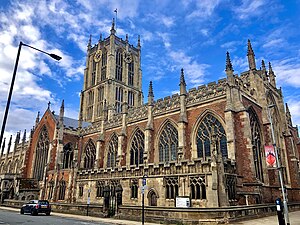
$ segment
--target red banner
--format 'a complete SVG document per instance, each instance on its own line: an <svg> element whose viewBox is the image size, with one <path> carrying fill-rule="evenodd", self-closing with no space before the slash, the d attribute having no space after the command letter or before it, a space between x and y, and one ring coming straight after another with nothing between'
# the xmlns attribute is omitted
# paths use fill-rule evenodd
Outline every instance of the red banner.
<svg viewBox="0 0 300 225"><path fill-rule="evenodd" d="M271 146L265 146L265 148L266 162L268 167L276 167L276 158L275 153L274 146L270 145Z"/></svg>

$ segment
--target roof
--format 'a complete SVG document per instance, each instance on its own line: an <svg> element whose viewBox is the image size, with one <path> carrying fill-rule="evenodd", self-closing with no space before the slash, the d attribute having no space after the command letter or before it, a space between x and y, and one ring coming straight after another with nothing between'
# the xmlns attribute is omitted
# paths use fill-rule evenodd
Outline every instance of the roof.
<svg viewBox="0 0 300 225"><path fill-rule="evenodd" d="M69 128L77 129L78 127L78 121L77 119L73 119L68 117L63 117L63 119L64 127ZM91 123L85 122L83 120L82 125L83 129L84 128L90 125L91 125ZM55 119L58 120L59 120L59 115L54 115Z"/></svg>

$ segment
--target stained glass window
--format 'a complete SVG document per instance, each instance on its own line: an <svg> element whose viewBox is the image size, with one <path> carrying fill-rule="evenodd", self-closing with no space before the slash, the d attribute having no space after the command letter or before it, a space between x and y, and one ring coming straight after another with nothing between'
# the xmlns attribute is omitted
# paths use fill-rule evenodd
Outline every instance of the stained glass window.
<svg viewBox="0 0 300 225"><path fill-rule="evenodd" d="M107 159L107 167L110 168L114 168L115 166L116 160L118 149L118 138L116 134L115 133L112 137L110 142L109 145Z"/></svg>
<svg viewBox="0 0 300 225"><path fill-rule="evenodd" d="M134 165L138 166L139 164L143 164L144 143L144 141L145 137L143 132L139 129L135 132L132 142L130 152L130 165Z"/></svg>
<svg viewBox="0 0 300 225"><path fill-rule="evenodd" d="M223 157L228 157L227 146L227 140L225 131L222 125L219 120L210 113L203 118L198 128L196 137L197 153L197 157L200 158L210 157L211 155L211 151L212 143L216 142L215 143L217 152L221 152L221 153Z"/></svg>
<svg viewBox="0 0 300 225"><path fill-rule="evenodd" d="M94 144L92 140L89 140L85 148L83 159L84 159L84 169L90 169L94 167L96 155L96 149Z"/></svg>
<svg viewBox="0 0 300 225"><path fill-rule="evenodd" d="M47 163L49 146L49 137L48 132L46 128L46 126L43 126L40 133L37 144L36 149L36 153L34 170L33 177L40 181L43 179L44 171L45 167Z"/></svg>
<svg viewBox="0 0 300 225"><path fill-rule="evenodd" d="M252 148L253 152L254 162L256 177L257 178L262 181L263 181L263 177L262 158L262 151L261 136L261 132L258 120L254 111L250 109L249 112L250 121L251 131Z"/></svg>
<svg viewBox="0 0 300 225"><path fill-rule="evenodd" d="M159 139L159 161L162 162L166 162L173 161L177 159L178 137L178 132L176 128L169 122L165 124L165 125Z"/></svg>

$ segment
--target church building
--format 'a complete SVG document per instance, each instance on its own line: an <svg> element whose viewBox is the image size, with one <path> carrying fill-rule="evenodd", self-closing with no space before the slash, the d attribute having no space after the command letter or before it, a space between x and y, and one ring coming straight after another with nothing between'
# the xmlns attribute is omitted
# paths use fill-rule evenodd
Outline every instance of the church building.
<svg viewBox="0 0 300 225"><path fill-rule="evenodd" d="M8 199L27 200L35 198L46 199L53 203L90 204L101 206L104 212L114 214L117 207L128 206L141 206L144 195L145 207L158 207L169 208L176 207L180 199L185 199L189 208L214 208L231 206L273 203L281 194L277 165L279 159L289 202L300 201L300 168L299 161L300 147L297 127L293 126L288 105L284 103L282 90L276 86L276 76L269 61L267 69L263 59L258 69L255 60L255 55L249 39L247 53L249 69L241 74L235 74L229 53L224 53L226 78L187 90L184 69L178 72L178 94L154 100L155 89L151 81L147 91L148 103L143 103L141 52L140 36L136 45L131 45L126 34L125 41L117 36L113 21L109 37L101 38L94 46L90 37L87 48L86 65L78 119L64 117L64 100L58 115L51 111L50 103L42 116L38 114L34 127L31 131L29 141L18 132L13 146L11 138L7 144L2 143L0 161L1 201ZM4 149L11 149L10 153L4 153Z"/></svg>

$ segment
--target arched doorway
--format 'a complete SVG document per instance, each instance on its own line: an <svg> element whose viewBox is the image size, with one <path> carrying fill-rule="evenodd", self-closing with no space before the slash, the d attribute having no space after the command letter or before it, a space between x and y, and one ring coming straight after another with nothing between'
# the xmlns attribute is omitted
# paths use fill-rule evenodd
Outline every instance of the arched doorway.
<svg viewBox="0 0 300 225"><path fill-rule="evenodd" d="M157 206L157 201L158 195L157 195L155 190L154 189L150 189L147 196L148 200L148 205L151 206Z"/></svg>

